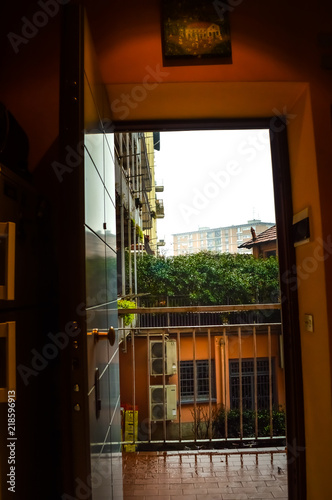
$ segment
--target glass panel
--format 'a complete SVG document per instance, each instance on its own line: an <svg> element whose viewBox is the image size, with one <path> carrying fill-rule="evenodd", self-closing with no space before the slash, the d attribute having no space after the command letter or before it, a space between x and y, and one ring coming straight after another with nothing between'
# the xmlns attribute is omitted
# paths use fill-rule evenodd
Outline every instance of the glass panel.
<svg viewBox="0 0 332 500"><path fill-rule="evenodd" d="M107 191L105 191L105 220L106 224L105 235L105 240L108 245L116 252L116 214L115 207Z"/></svg>
<svg viewBox="0 0 332 500"><path fill-rule="evenodd" d="M94 388L89 397L90 429L91 449L91 453L100 453L103 449L104 444L109 428L109 385L108 370L103 374L100 370L99 388L100 392L99 396L101 401L99 417L96 416L96 392Z"/></svg>
<svg viewBox="0 0 332 500"><path fill-rule="evenodd" d="M89 227L93 231L101 238L104 239L104 187L101 179L90 156L86 150L85 152L85 222Z"/></svg>
<svg viewBox="0 0 332 500"><path fill-rule="evenodd" d="M88 340L90 394L89 398L91 441L91 471L101 470L102 483L93 486L93 500L100 500L107 498L122 498L122 487L117 481L121 476L121 430L118 337L117 306L117 284L115 195L114 135L104 133L104 125L110 115L109 106L104 86L102 86L90 32L86 28L84 52L85 82L85 128L87 132L85 139L85 224L90 227L86 229L86 265L87 311L88 331L95 327L107 332L111 325L116 329L116 338L113 346L106 340L100 340L95 344L92 336ZM95 391L92 384L95 367L100 369L100 383L101 411L98 419L95 413ZM116 456L104 455L116 452Z"/></svg>
<svg viewBox="0 0 332 500"><path fill-rule="evenodd" d="M117 257L116 252L108 247L106 247L106 268L107 290L107 302L113 302L117 300Z"/></svg>
<svg viewBox="0 0 332 500"><path fill-rule="evenodd" d="M114 134L104 134L104 147L105 169L105 173L104 180L105 186L115 206L115 173L114 150Z"/></svg>
<svg viewBox="0 0 332 500"><path fill-rule="evenodd" d="M86 303L88 308L89 307L107 302L106 301L106 281L105 258L105 244L93 233L88 229L86 229Z"/></svg>
<svg viewBox="0 0 332 500"><path fill-rule="evenodd" d="M104 179L104 166L103 143L103 133L90 133L85 135L84 144L85 142L85 148L88 152L94 165L98 172L102 180Z"/></svg>

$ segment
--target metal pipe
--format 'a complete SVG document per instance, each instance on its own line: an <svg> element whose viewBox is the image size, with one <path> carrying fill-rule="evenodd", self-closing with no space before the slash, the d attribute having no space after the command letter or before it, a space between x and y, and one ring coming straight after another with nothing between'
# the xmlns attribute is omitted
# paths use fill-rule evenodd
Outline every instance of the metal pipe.
<svg viewBox="0 0 332 500"><path fill-rule="evenodd" d="M211 362L211 333L209 328L208 331L208 356L209 384L209 426L208 431L210 441L212 438L212 373Z"/></svg>
<svg viewBox="0 0 332 500"><path fill-rule="evenodd" d="M140 439L140 444L175 444L180 442L177 440L171 440L167 439L166 441L162 440L146 441ZM224 438L214 438L210 439L206 438L207 439L197 439L196 442L198 443L221 442L225 442L228 440ZM240 442L252 441L253 437L245 437L241 438L232 438L232 442L237 442L242 443ZM246 452L244 450L243 453L254 454L252 453L270 454L272 451L255 451L254 452L252 448ZM277 441L286 437L284 436L273 436L272 440ZM183 439L180 443L191 443L194 441L191 439ZM285 449L277 449L272 453L285 453ZM258 437L256 441L266 441L266 437ZM227 448L222 450L218 450L218 453L227 453L228 449ZM121 441L120 444L131 444L131 441Z"/></svg>
<svg viewBox="0 0 332 500"><path fill-rule="evenodd" d="M165 338L165 334L163 334L162 339L162 364L163 362L162 368L163 390L163 410L164 408L163 415L163 430L164 442L166 442L167 438L166 422L167 414L166 415L167 409L166 387L166 358L165 353L166 349Z"/></svg>
<svg viewBox="0 0 332 500"><path fill-rule="evenodd" d="M224 401L225 401L224 405L225 415L225 438L227 441L228 435L228 420L227 411L228 407L227 402L227 371L228 367L227 365L226 344L226 329L225 326L223 330L224 350L224 389L225 397Z"/></svg>
<svg viewBox="0 0 332 500"><path fill-rule="evenodd" d="M196 436L197 430L197 376L196 355L196 342L195 331L194 329L192 333L193 349L193 363L194 391L194 413L195 433L194 440L197 441L197 434Z"/></svg>
<svg viewBox="0 0 332 500"><path fill-rule="evenodd" d="M268 347L269 369L269 400L270 422L270 437L273 437L273 398L272 371L272 356L271 335L271 328L269 325L268 330Z"/></svg>
<svg viewBox="0 0 332 500"><path fill-rule="evenodd" d="M257 440L258 434L258 411L257 380L257 344L256 331L256 327L253 327L253 338L254 360L254 400L255 422L255 437Z"/></svg>
<svg viewBox="0 0 332 500"><path fill-rule="evenodd" d="M134 292L136 296L138 292L137 283L137 243L136 244L137 239L136 224L134 227L133 233L134 231Z"/></svg>
<svg viewBox="0 0 332 500"><path fill-rule="evenodd" d="M180 333L181 332L177 331L177 341L178 359L177 363L178 383L178 391L179 411L179 440L181 443L182 439L182 416L181 395L181 352L180 337Z"/></svg>
<svg viewBox="0 0 332 500"><path fill-rule="evenodd" d="M148 429L148 442L151 442L152 436L152 430L151 409L151 400L150 379L151 375L150 368L151 364L150 351L150 344L149 331L147 334L147 378L148 398L148 407L149 415L148 424L149 422Z"/></svg>
<svg viewBox="0 0 332 500"><path fill-rule="evenodd" d="M157 307L137 308L133 310L133 313L138 314L143 314L152 313L156 314L173 313L186 313L193 312L197 313L218 312L250 311L251 310L271 310L280 309L281 305L279 304L249 304L245 305L222 305L200 306L186 306L164 307Z"/></svg>
<svg viewBox="0 0 332 500"><path fill-rule="evenodd" d="M240 433L241 441L243 438L243 401L242 380L242 344L241 327L239 327L238 330L239 353L239 392L240 400L239 404L240 412Z"/></svg>
<svg viewBox="0 0 332 500"><path fill-rule="evenodd" d="M135 445L135 417L136 397L136 367L135 346L135 336L133 331L131 335L132 345L132 349L133 369L133 441Z"/></svg>
<svg viewBox="0 0 332 500"><path fill-rule="evenodd" d="M132 289L132 260L131 245L132 237L131 239L132 234L131 213L131 208L130 195L129 193L128 200L129 211L128 220L128 258L129 278L129 294L133 294Z"/></svg>
<svg viewBox="0 0 332 500"><path fill-rule="evenodd" d="M123 160L121 157L120 164L120 201L121 205L120 214L120 222L121 244L120 250L121 260L121 292L123 297L126 293L126 289L125 282L126 278L125 271L125 248L124 244L125 240L124 217L123 191ZM119 141L120 153L123 149L122 136L122 132L119 135Z"/></svg>

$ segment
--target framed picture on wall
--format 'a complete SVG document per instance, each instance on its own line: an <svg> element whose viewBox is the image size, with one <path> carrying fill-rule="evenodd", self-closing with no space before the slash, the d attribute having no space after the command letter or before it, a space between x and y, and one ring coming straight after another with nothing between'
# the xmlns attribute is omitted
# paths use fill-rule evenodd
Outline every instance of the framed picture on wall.
<svg viewBox="0 0 332 500"><path fill-rule="evenodd" d="M217 2L212 0L161 0L162 24L162 39L163 61L165 66L212 64L230 64L232 60L231 41L227 2Z"/></svg>

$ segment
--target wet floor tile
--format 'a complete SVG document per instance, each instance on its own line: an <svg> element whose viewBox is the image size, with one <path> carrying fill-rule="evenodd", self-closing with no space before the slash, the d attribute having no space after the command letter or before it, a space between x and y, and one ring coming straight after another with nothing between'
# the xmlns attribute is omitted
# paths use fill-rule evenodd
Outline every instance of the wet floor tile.
<svg viewBox="0 0 332 500"><path fill-rule="evenodd" d="M214 452L203 451L197 452L146 452L124 453L123 458L123 488L124 500L151 500L152 498L160 500L176 500L184 496L184 500L212 500L271 499L275 498L287 500L287 464L284 450L275 448L268 451L262 449L239 454L238 450Z"/></svg>

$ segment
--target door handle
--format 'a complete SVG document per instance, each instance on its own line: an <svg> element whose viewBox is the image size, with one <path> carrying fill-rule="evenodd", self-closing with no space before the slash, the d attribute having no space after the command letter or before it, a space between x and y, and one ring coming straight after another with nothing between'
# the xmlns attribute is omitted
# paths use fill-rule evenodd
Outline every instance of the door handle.
<svg viewBox="0 0 332 500"><path fill-rule="evenodd" d="M108 340L111 346L113 346L115 342L116 337L116 333L114 328L112 326L107 330L109 331L105 331L97 329L93 329L92 332L88 332L87 335L91 336L95 336L94 337L95 344L101 340Z"/></svg>
<svg viewBox="0 0 332 500"><path fill-rule="evenodd" d="M16 322L0 323L0 357L1 361L0 366L0 402L8 402L8 394L10 390L12 394L16 395Z"/></svg>

